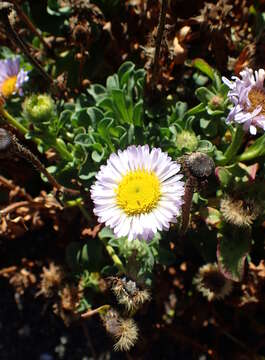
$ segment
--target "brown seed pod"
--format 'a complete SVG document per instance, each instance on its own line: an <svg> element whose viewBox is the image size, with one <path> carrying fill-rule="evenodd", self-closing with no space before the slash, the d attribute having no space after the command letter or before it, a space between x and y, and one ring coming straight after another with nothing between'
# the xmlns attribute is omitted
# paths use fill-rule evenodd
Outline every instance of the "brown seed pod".
<svg viewBox="0 0 265 360"><path fill-rule="evenodd" d="M208 177L214 172L215 166L214 161L207 155L203 153L199 152L194 152L196 153L193 153L188 157L186 161L186 165L191 175L199 179L207 178Z"/></svg>

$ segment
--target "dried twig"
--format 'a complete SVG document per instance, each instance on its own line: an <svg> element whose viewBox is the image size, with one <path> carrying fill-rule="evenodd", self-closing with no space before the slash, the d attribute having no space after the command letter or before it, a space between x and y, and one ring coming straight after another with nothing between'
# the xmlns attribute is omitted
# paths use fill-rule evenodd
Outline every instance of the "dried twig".
<svg viewBox="0 0 265 360"><path fill-rule="evenodd" d="M153 91L156 85L159 73L159 62L161 45L165 26L166 14L168 2L168 0L162 0L162 2L159 21L156 40L155 43L155 51L154 60L152 68L151 88Z"/></svg>
<svg viewBox="0 0 265 360"><path fill-rule="evenodd" d="M13 7L12 3L6 2L2 2L2 4L0 4L0 19L5 26L6 30L8 34L18 47L22 50L34 67L36 67L41 74L47 81L48 83L53 84L53 80L51 76L43 69L41 65L30 53L27 47L27 46L17 33L11 24L9 18L10 12L12 11Z"/></svg>
<svg viewBox="0 0 265 360"><path fill-rule="evenodd" d="M40 32L31 21L28 17L23 11L20 6L17 2L16 0L11 0L14 5L17 12L19 16L22 20L34 34L39 37L40 40L46 49L51 50L51 45L45 41L45 40Z"/></svg>

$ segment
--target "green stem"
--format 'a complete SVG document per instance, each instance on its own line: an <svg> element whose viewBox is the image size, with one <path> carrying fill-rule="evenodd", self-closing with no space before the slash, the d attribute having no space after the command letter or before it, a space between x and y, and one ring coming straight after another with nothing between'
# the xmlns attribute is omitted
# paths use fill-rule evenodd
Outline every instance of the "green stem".
<svg viewBox="0 0 265 360"><path fill-rule="evenodd" d="M55 150L56 149L63 159L65 159L69 161L72 161L73 159L73 155L66 149L65 144L61 142L61 139L57 138L53 146L54 146Z"/></svg>
<svg viewBox="0 0 265 360"><path fill-rule="evenodd" d="M1 106L0 107L0 115L2 115L7 122L7 123L11 125L20 131L23 135L27 134L28 130L21 124L10 114Z"/></svg>
<svg viewBox="0 0 265 360"><path fill-rule="evenodd" d="M113 248L113 247L108 244L104 241L102 239L103 245L104 243L105 248L109 255L111 257L114 264L119 270L122 273L126 273L125 269L120 259Z"/></svg>
<svg viewBox="0 0 265 360"><path fill-rule="evenodd" d="M111 245L109 245L105 239L101 239L101 240L104 245L107 252L112 259L112 260L114 264L119 270L121 273L125 273L125 269L122 262ZM82 213L87 221L91 221L91 217L90 216L87 212L83 206L80 202L77 202L77 207L78 205ZM69 205L69 202L68 203Z"/></svg>
<svg viewBox="0 0 265 360"><path fill-rule="evenodd" d="M243 141L244 131L241 125L238 125L236 128L235 132L234 132L231 144L230 144L224 154L224 159L223 159L218 162L217 161L217 165L225 165L231 162L231 161L236 155L241 146Z"/></svg>

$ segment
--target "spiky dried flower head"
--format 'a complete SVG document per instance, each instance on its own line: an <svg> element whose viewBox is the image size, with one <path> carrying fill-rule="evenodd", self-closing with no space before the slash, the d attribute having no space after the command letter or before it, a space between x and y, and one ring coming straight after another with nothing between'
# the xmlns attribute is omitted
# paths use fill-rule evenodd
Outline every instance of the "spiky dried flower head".
<svg viewBox="0 0 265 360"><path fill-rule="evenodd" d="M62 283L65 277L65 273L61 267L56 265L52 262L51 261L48 268L44 267L43 268L43 272L41 275L40 290L38 294L38 295L42 294L44 297L49 298L57 294L57 293L62 285Z"/></svg>
<svg viewBox="0 0 265 360"><path fill-rule="evenodd" d="M133 319L129 318L125 318L121 317L119 313L114 309L110 309L107 313L101 316L104 326L107 332L113 337L116 342L114 345L114 351L129 351L135 344L138 338L138 333L139 331L137 325Z"/></svg>
<svg viewBox="0 0 265 360"><path fill-rule="evenodd" d="M241 227L250 227L255 219L259 216L261 210L259 205L252 199L243 199L245 200L238 199L234 199L228 196L220 201L220 209L222 214L225 221L231 224Z"/></svg>
<svg viewBox="0 0 265 360"><path fill-rule="evenodd" d="M202 295L208 299L208 301L217 300L225 298L226 296L230 294L233 288L233 284L232 281L224 277L220 271L216 263L212 264L213 263L209 263L199 268L198 274L196 276L193 281L195 285L197 290L202 293Z"/></svg>
<svg viewBox="0 0 265 360"><path fill-rule="evenodd" d="M111 289L116 297L117 301L120 305L123 305L128 312L133 312L140 308L146 301L150 301L151 297L150 292L146 289L140 289L134 281L126 279L125 277L120 279L121 278L114 278L114 277L110 279L112 283Z"/></svg>
<svg viewBox="0 0 265 360"><path fill-rule="evenodd" d="M185 164L189 171L191 175L195 177L199 180L205 179L206 178L213 174L215 167L214 161L207 154L200 152L194 152L186 158L185 163Z"/></svg>
<svg viewBox="0 0 265 360"><path fill-rule="evenodd" d="M9 2L3 1L2 1L0 5L0 15L3 16L8 16L14 8L13 4Z"/></svg>

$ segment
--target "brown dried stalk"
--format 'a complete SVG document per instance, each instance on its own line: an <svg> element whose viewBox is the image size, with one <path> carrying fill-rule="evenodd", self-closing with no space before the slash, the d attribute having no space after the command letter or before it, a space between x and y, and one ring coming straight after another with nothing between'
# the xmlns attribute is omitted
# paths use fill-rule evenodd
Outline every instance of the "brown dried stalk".
<svg viewBox="0 0 265 360"><path fill-rule="evenodd" d="M162 0L161 10L160 15L158 27L156 40L155 43L155 52L153 65L152 70L151 88L153 91L156 85L159 73L159 63L161 44L162 42L165 25L167 7L168 3L168 0Z"/></svg>
<svg viewBox="0 0 265 360"><path fill-rule="evenodd" d="M6 157L11 156L15 154L25 159L33 165L36 170L44 175L48 180L51 185L59 191L63 193L67 193L73 195L80 195L80 192L77 190L67 188L59 184L56 180L46 169L42 164L38 158L28 149L21 144L19 142L15 135L11 134L6 130L0 127L0 157Z"/></svg>

